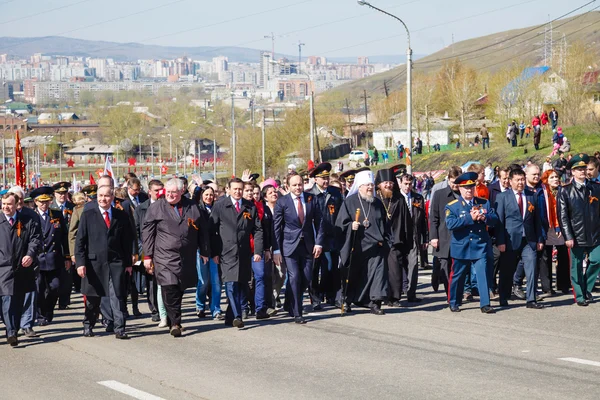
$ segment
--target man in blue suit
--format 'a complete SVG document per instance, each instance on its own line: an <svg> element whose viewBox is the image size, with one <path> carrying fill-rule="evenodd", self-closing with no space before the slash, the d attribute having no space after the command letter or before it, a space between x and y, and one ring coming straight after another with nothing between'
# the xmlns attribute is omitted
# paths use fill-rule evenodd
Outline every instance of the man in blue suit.
<svg viewBox="0 0 600 400"><path fill-rule="evenodd" d="M302 324L307 322L302 316L302 301L303 295L312 277L312 267L315 259L321 255L324 237L322 226L318 224L320 211L314 200L314 194L303 193L303 181L301 176L296 173L288 175L287 181L290 193L278 199L274 210L273 223L275 239L272 245L274 252L273 258L276 265L281 265L283 257L287 266L289 290L285 291L292 296L288 311L293 318L295 323Z"/></svg>
<svg viewBox="0 0 600 400"><path fill-rule="evenodd" d="M507 306L512 292L512 283L516 265L522 260L527 281L526 295L527 303L527 308L540 309L545 306L536 302L536 270L537 266L536 251L542 251L545 240L543 233L542 222L538 200L535 193L525 188L525 172L520 169L513 169L509 174L511 189L499 194L496 198L496 209L499 219L499 224L496 229L497 246L501 253L499 277L499 294L501 306Z"/></svg>
<svg viewBox="0 0 600 400"><path fill-rule="evenodd" d="M486 199L473 197L478 176L476 172L467 172L456 178L455 184L459 186L460 194L459 198L448 203L445 208L446 220L447 227L451 234L451 245L450 253L453 259L452 271L450 278L449 304L451 312L460 312L460 306L463 296L464 284L466 277L470 272L470 268L474 268L477 278L477 283L480 299L481 313L496 313L490 305L489 288L489 283L492 265L492 256L491 239L487 231L488 227L492 227L498 222L498 217Z"/></svg>

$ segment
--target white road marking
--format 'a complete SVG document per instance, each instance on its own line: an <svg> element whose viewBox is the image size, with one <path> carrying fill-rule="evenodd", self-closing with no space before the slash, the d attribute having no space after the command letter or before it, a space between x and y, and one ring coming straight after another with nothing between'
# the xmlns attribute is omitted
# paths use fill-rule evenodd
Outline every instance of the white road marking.
<svg viewBox="0 0 600 400"><path fill-rule="evenodd" d="M155 396L151 394L134 388L126 384L112 380L107 381L101 381L96 383L106 387L134 398L140 400L166 400L162 398Z"/></svg>
<svg viewBox="0 0 600 400"><path fill-rule="evenodd" d="M585 359L566 357L568 358L559 358L559 360L564 361L576 363L598 367L600 367L600 362L596 361L586 360Z"/></svg>

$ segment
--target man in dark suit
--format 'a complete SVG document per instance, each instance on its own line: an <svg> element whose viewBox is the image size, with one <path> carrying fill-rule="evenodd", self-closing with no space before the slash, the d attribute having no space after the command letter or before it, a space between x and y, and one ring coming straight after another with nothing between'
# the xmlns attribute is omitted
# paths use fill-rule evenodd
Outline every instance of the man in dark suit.
<svg viewBox="0 0 600 400"><path fill-rule="evenodd" d="M41 233L38 221L28 213L17 212L18 195L11 193L7 193L2 196L2 215L0 219L0 252L3 256L0 262L0 299L4 323L6 327L7 342L12 346L18 345L17 333L20 327L21 314L23 310L25 294L35 290L35 272L32 266L40 250L42 241Z"/></svg>
<svg viewBox="0 0 600 400"><path fill-rule="evenodd" d="M75 255L78 275L82 278L81 292L86 296L85 306L84 329L84 337L91 337L95 335L93 331L100 309L101 296L109 299L114 325L107 327L107 332L115 332L116 339L128 339L125 329L126 270L131 270L133 233L128 215L124 212L113 207L114 193L113 188L105 185L98 188L96 205L87 209L82 213L76 238Z"/></svg>
<svg viewBox="0 0 600 400"><path fill-rule="evenodd" d="M536 270L537 266L536 251L542 251L545 241L543 236L542 223L539 212L538 201L535 194L525 188L525 171L516 168L509 173L511 189L499 194L496 198L496 206L499 222L495 230L498 249L502 254L500 260L499 293L501 306L507 306L512 292L512 281L517 263L522 260L527 280L527 288L526 292L527 308L540 309L544 306L536 302Z"/></svg>
<svg viewBox="0 0 600 400"><path fill-rule="evenodd" d="M122 205L124 209L128 209L130 206L134 209L138 207L142 203L148 200L148 195L141 191L141 181L137 178L130 178L127 182L127 192L128 198L123 201Z"/></svg>
<svg viewBox="0 0 600 400"><path fill-rule="evenodd" d="M244 327L242 316L243 291L250 280L252 267L251 261L260 262L263 254L263 238L262 225L255 205L251 202L242 198L244 183L240 178L234 178L228 183L229 196L219 199L213 206L210 216L210 224L211 250L214 262L220 265L225 288L229 303L226 313L225 325L240 328ZM254 255L251 254L250 235L254 236Z"/></svg>
<svg viewBox="0 0 600 400"><path fill-rule="evenodd" d="M62 214L67 230L73 213L74 204L68 200L68 191L71 186L71 183L64 181L56 183L52 187L54 194L54 198L49 207L52 210L56 210ZM59 271L59 294L58 305L60 310L67 309L70 304L70 299L73 282L73 276L76 272L72 269L61 268ZM66 254L69 254L68 250Z"/></svg>
<svg viewBox="0 0 600 400"><path fill-rule="evenodd" d="M458 187L455 183L455 179L462 173L460 167L454 166L449 169L447 179L447 186L441 188L432 193L430 209L430 243L433 248L434 259L432 275L432 287L437 292L439 283L443 284L447 295L449 291L449 284L450 268L452 263L450 251L450 243L451 237L445 222L445 208L448 203L457 199L460 195L458 192Z"/></svg>
<svg viewBox="0 0 600 400"><path fill-rule="evenodd" d="M489 201L491 206L496 210L496 199L499 194L510 189L510 181L509 176L510 170L507 166L499 170L499 175L498 180L488 185L489 194L490 196ZM498 290L497 277L499 273L499 263L501 252L498 250L495 232L495 228L491 228L489 232L492 239L492 246L494 261L493 259L494 267L492 278L490 284L493 294L497 296ZM498 297L494 297L491 299L497 299Z"/></svg>
<svg viewBox="0 0 600 400"><path fill-rule="evenodd" d="M288 312L294 319L294 323L303 324L307 322L302 316L302 297L312 276L312 267L315 259L320 257L324 240L323 227L318 225L319 217L319 209L314 203L314 195L303 192L303 181L300 175L292 173L288 176L287 181L290 193L278 199L274 212L274 227L275 239L273 243L274 255L274 262L280 266L283 257L287 266L289 291L286 287L286 304L291 294Z"/></svg>
<svg viewBox="0 0 600 400"><path fill-rule="evenodd" d="M403 255L407 261L402 264L404 271L404 280L403 285L407 298L407 302L419 302L422 300L416 297L416 291L418 280L418 262L421 250L428 247L428 226L425 211L425 202L422 196L413 190L414 176L407 174L403 174L398 178L401 193L404 198L409 210L411 221L413 227L412 232L411 244L408 251Z"/></svg>
<svg viewBox="0 0 600 400"><path fill-rule="evenodd" d="M53 187L46 186L38 188L31 192L31 196L34 200L40 217L43 239L43 245L38 259L40 274L38 278L38 306L39 310L38 325L43 326L49 324L53 319L54 311L59 295L60 279L64 277L62 270L69 271L71 264L68 242L68 232L65 220L60 210L49 209L52 199Z"/></svg>
<svg viewBox="0 0 600 400"><path fill-rule="evenodd" d="M335 221L343 201L342 195L339 189L329 185L329 176L332 167L330 163L321 163L308 175L316 181L309 193L314 194L315 204L319 209L317 227L322 225L324 234L323 251L320 257L315 260L310 288L312 302L314 311L321 309L321 302L326 300L331 305L335 305L335 298L341 282L338 269L339 257L339 248L335 240Z"/></svg>

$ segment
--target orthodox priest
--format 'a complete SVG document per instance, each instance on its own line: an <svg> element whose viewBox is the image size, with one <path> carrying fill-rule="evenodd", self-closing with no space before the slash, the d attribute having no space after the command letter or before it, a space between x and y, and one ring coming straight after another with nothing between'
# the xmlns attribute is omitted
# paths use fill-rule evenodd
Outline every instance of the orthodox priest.
<svg viewBox="0 0 600 400"><path fill-rule="evenodd" d="M385 213L385 222L391 234L392 242L387 261L388 265L389 294L388 301L388 305L394 307L399 307L403 286L403 262L406 262L407 258L412 246L413 226L410 220L410 213L404 197L401 195L393 169L378 170L376 178L377 196L381 200Z"/></svg>
<svg viewBox="0 0 600 400"><path fill-rule="evenodd" d="M354 183L340 210L336 223L336 230L342 244L340 255L341 259L341 270L343 282L340 301L346 304L353 303L360 306L368 306L374 315L384 315L381 304L388 297L387 268L387 259L392 240L383 203L375 195L375 189L372 171L360 171L355 177ZM350 311L344 306L345 311Z"/></svg>

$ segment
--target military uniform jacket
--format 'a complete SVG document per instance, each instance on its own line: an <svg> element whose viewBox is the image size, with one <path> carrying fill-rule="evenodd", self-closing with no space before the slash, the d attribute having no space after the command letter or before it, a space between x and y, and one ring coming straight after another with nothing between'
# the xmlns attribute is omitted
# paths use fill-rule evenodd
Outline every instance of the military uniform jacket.
<svg viewBox="0 0 600 400"><path fill-rule="evenodd" d="M42 248L38 256L38 262L41 271L49 271L66 267L64 266L65 259L70 259L69 252L68 234L67 225L62 213L58 210L49 209L47 217L45 221L40 215L40 221L43 237L42 244Z"/></svg>
<svg viewBox="0 0 600 400"><path fill-rule="evenodd" d="M16 293L26 293L36 290L35 273L34 264L27 268L22 267L21 261L24 256L29 256L35 261L42 245L42 235L40 227L35 217L27 213L17 212L15 223L11 226L4 214L0 215L0 296L10 296Z"/></svg>
<svg viewBox="0 0 600 400"><path fill-rule="evenodd" d="M326 252L334 250L339 250L340 246L336 245L335 234L335 222L343 201L341 193L337 188L330 186L322 193L315 183L315 186L308 192L314 195L314 200L321 213L315 213L316 224L315 229L317 232L322 224L323 230L323 251Z"/></svg>
<svg viewBox="0 0 600 400"><path fill-rule="evenodd" d="M414 235L415 245L419 247L425 243L428 243L428 239L429 235L428 230L428 225L427 218L425 210L425 202L423 196L418 193L413 191L411 194L411 211L413 226L414 226L413 231Z"/></svg>
<svg viewBox="0 0 600 400"><path fill-rule="evenodd" d="M65 201L63 209L56 203L56 199L55 201L54 199L50 206L50 209L55 210L61 212L68 227L72 217L73 211L75 207L75 204L69 201Z"/></svg>
<svg viewBox="0 0 600 400"><path fill-rule="evenodd" d="M210 232L212 256L219 256L223 282L248 282L251 278L251 260L252 254L250 246L250 235L254 236L254 254L263 255L263 236L262 225L256 208L253 202L243 199L239 214L236 210L230 197L223 197L214 203L210 216Z"/></svg>
<svg viewBox="0 0 600 400"><path fill-rule="evenodd" d="M482 213L486 215L485 222L474 222L470 214L471 206L469 206L467 201L460 197L458 199L450 202L445 206L446 225L451 235L450 251L452 258L466 260L476 260L488 256L491 251L491 239L486 228L493 226L498 223L498 217L494 209L490 207L489 203L486 199L474 197L473 202L474 206L480 207Z"/></svg>
<svg viewBox="0 0 600 400"><path fill-rule="evenodd" d="M196 265L198 250L202 256L208 257L210 253L210 246L208 236L208 224L204 215L193 201L182 197L180 202L181 214L163 198L159 199L150 205L142 221L142 245L144 256L152 259L155 266L155 274L158 285L177 285L182 289L195 287L198 279Z"/></svg>

